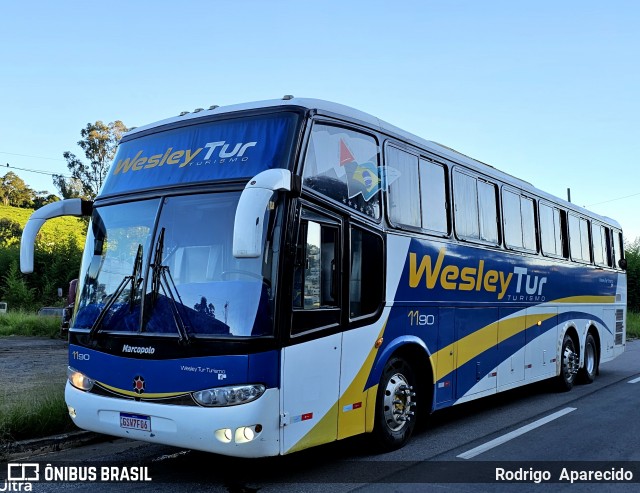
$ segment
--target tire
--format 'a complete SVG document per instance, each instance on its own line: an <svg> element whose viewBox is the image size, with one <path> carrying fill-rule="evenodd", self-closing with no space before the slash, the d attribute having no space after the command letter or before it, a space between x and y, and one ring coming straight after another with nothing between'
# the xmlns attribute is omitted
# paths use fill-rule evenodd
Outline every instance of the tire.
<svg viewBox="0 0 640 493"><path fill-rule="evenodd" d="M578 375L580 383L587 384L593 383L598 369L598 358L597 349L594 337L590 334L588 334L585 342L584 359L584 366L579 371Z"/></svg>
<svg viewBox="0 0 640 493"><path fill-rule="evenodd" d="M387 363L382 373L376 400L376 412L373 436L375 446L382 451L389 451L398 449L405 445L411 437L416 424L415 407L417 402L415 389L416 385L415 374L410 364L401 357L392 357Z"/></svg>
<svg viewBox="0 0 640 493"><path fill-rule="evenodd" d="M561 358L560 373L556 378L556 386L559 391L563 392L571 390L575 382L577 371L578 373L579 356L575 349L575 344L573 339L570 335L565 334L562 345Z"/></svg>

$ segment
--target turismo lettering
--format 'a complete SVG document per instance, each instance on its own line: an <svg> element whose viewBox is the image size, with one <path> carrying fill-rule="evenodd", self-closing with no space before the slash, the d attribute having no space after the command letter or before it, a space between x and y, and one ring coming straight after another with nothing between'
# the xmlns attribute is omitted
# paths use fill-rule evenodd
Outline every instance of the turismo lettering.
<svg viewBox="0 0 640 493"><path fill-rule="evenodd" d="M206 149L203 159L205 162L211 159L216 159L221 163L230 158L234 161L242 157L242 161L246 160L245 152L250 148L256 146L258 142L236 143L231 149L231 144L226 143L226 141L220 141L216 142L210 142L201 147L194 150L190 149L176 150L172 147L168 148L163 154L156 154L148 157L142 156L143 152L141 149L133 158L120 159L117 163L113 174L126 173L130 170L135 171L168 165L177 165L182 168L188 165L202 152ZM214 157L214 151L218 150L217 157Z"/></svg>
<svg viewBox="0 0 640 493"><path fill-rule="evenodd" d="M423 282L427 289L434 289L437 285L446 290L473 291L483 291L497 294L497 300L503 300L514 275L516 275L516 293L521 293L523 288L528 295L534 295L541 296L543 288L548 278L528 274L525 267L514 267L513 272L507 273L497 270L485 268L485 261L480 259L476 265L460 267L455 265L445 263L446 249L442 247L434 264L430 255L423 255L418 265L418 255L413 252L409 252L409 284L411 288L416 288Z"/></svg>

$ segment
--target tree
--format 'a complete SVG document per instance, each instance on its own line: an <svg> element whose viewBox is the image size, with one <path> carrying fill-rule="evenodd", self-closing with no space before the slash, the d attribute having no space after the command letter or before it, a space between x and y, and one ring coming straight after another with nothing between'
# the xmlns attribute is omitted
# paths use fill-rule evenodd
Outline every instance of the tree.
<svg viewBox="0 0 640 493"><path fill-rule="evenodd" d="M0 218L0 248L11 244L15 244L19 243L22 233L22 228L18 222L14 220L7 218Z"/></svg>
<svg viewBox="0 0 640 493"><path fill-rule="evenodd" d="M86 164L69 151L64 152L63 156L67 161L67 167L71 172L72 178L81 182L82 186L82 197L92 199L98 194L107 175L111 162L114 158L118 143L124 132L129 129L119 120L107 124L100 121L89 123L81 132L82 139L77 144L83 149L86 159L90 162ZM56 179L61 175L55 175L54 183L65 196Z"/></svg>
<svg viewBox="0 0 640 493"><path fill-rule="evenodd" d="M626 245L625 252L625 257L627 261L627 303L629 310L636 311L636 312L640 311L640 238L637 238L633 243Z"/></svg>
<svg viewBox="0 0 640 493"><path fill-rule="evenodd" d="M0 198L5 206L24 207L31 207L35 192L18 176L12 172L7 172L4 176L0 178Z"/></svg>
<svg viewBox="0 0 640 493"><path fill-rule="evenodd" d="M81 198L85 195L84 192L84 188L82 182L78 179L72 178L68 178L62 175L56 175L54 174L52 179L55 187L56 187L64 199L77 198Z"/></svg>
<svg viewBox="0 0 640 493"><path fill-rule="evenodd" d="M38 209L41 207L50 203L60 201L59 197L53 194L51 194L47 191L42 191L38 192L35 192L33 200L33 208Z"/></svg>
<svg viewBox="0 0 640 493"><path fill-rule="evenodd" d="M25 310L32 308L35 301L35 291L33 288L29 288L19 272L18 271L17 262L13 261L11 264L7 273L3 278L4 284L4 298L9 304L13 308Z"/></svg>

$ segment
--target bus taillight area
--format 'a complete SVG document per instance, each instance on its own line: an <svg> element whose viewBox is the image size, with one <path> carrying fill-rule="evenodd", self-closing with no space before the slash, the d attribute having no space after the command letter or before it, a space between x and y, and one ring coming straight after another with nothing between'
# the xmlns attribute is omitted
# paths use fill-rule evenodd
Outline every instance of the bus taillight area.
<svg viewBox="0 0 640 493"><path fill-rule="evenodd" d="M275 388L266 389L256 400L239 405L222 407L203 407L159 404L153 402L117 399L80 390L68 383L64 394L70 415L77 426L86 430L108 435L199 450L231 456L252 458L278 455L280 451L279 429L279 390Z"/></svg>

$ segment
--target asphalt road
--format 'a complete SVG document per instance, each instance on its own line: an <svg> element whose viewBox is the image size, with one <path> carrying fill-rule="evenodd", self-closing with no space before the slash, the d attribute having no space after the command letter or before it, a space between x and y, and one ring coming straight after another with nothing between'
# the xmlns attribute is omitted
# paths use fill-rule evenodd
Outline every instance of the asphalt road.
<svg viewBox="0 0 640 493"><path fill-rule="evenodd" d="M27 459L43 465L82 467L146 467L153 480L148 482L95 482L89 487L96 492L145 491L172 492L178 489L193 492L327 492L369 491L373 492L438 491L457 492L480 491L488 492L517 491L560 491L637 492L640 484L640 341L630 341L625 353L614 361L602 365L600 374L593 384L576 386L568 393L555 393L545 382L439 412L432 416L428 424L420 429L403 449L388 454L372 455L364 438L350 439L283 457L256 460L238 459L120 439ZM564 467L569 475L581 469L632 472L635 482L580 483L556 482ZM89 485L85 482L32 482L33 492L86 491ZM496 481L495 476L499 467L509 474L530 472L530 479L519 482ZM544 475L548 469L552 482L541 486L533 475ZM0 469L0 492L3 487Z"/></svg>

